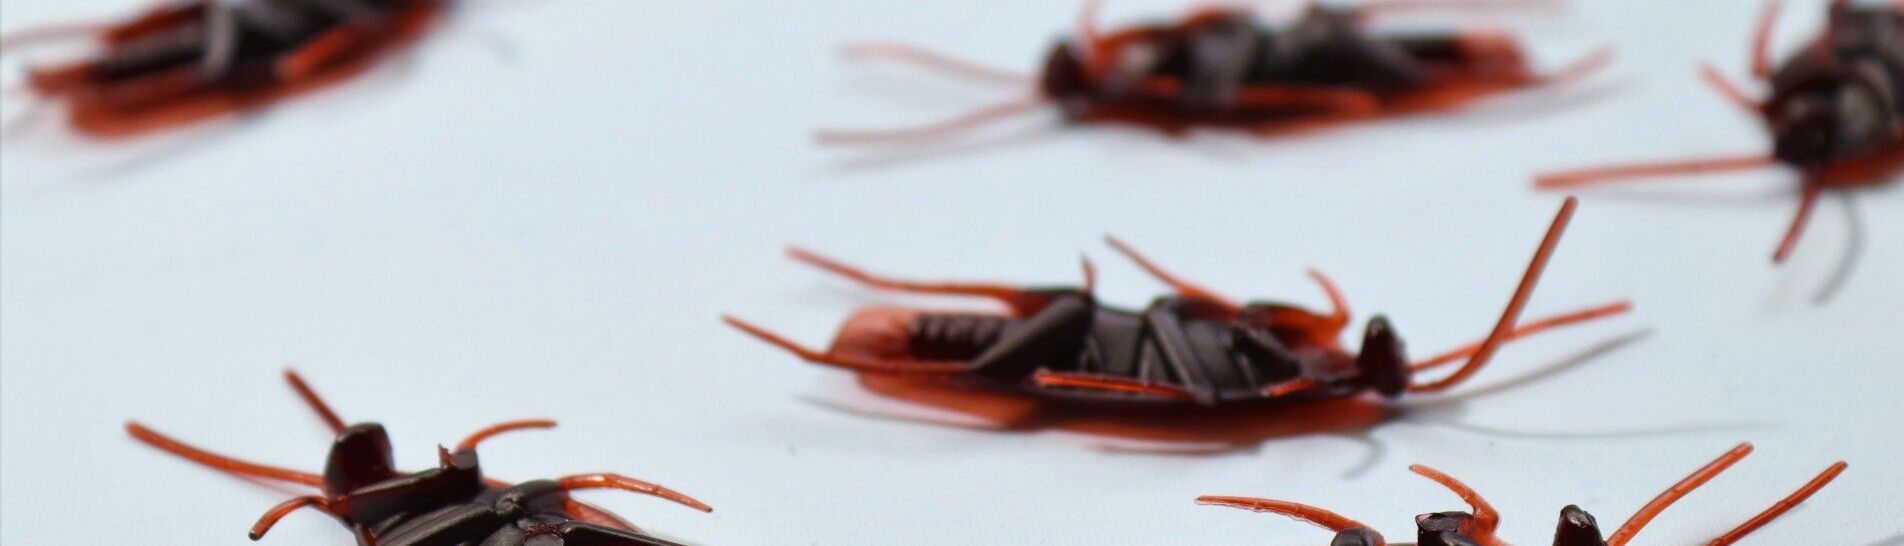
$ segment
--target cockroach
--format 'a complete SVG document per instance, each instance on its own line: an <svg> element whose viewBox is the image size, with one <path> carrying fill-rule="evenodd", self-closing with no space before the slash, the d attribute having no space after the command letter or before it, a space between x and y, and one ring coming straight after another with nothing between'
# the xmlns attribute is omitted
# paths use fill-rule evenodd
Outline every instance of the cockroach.
<svg viewBox="0 0 1904 546"><path fill-rule="evenodd" d="M381 424L367 423L347 426L297 373L286 370L285 379L336 436L322 475L237 460L187 445L134 422L125 425L132 438L166 452L240 478L285 483L319 489L320 494L294 498L270 509L250 530L250 539L259 540L281 519L304 508L316 508L336 518L353 532L360 546L425 546L429 545L510 546L681 546L643 533L615 515L572 498L569 492L594 489L614 489L654 496L706 512L713 510L702 502L662 486L612 473L587 474L512 484L485 477L478 463L477 445L501 433L555 427L553 420L528 420L507 422L481 429L451 449L439 447L439 467L408 474L396 470L388 435Z"/></svg>
<svg viewBox="0 0 1904 546"><path fill-rule="evenodd" d="M1570 505L1561 509L1553 546L1623 546L1665 509L1751 453L1754 446L1745 442L1688 476L1659 495L1633 515L1610 536L1605 538L1595 518L1577 506ZM1417 541L1411 544L1418 546L1506 546L1495 534L1500 520L1494 508L1474 490L1451 476L1422 465L1412 465L1410 470L1451 490L1471 507L1472 512L1442 512L1419 515L1415 518ZM1198 504L1223 506L1280 514L1337 532L1330 546L1384 546L1385 538L1371 527L1324 509L1287 501L1233 496L1204 496L1197 499ZM1735 543L1804 501L1838 477L1848 466L1839 460L1799 489L1734 529L1708 542L1705 546L1725 546Z"/></svg>
<svg viewBox="0 0 1904 546"><path fill-rule="evenodd" d="M1774 263L1783 263L1795 248L1819 196L1826 189L1841 190L1882 183L1904 169L1904 0L1877 5L1855 6L1848 0L1836 0L1830 5L1829 21L1823 33L1774 69L1769 40L1781 6L1778 0L1767 1L1752 39L1751 72L1755 79L1771 88L1766 98L1754 98L1709 64L1702 67L1701 78L1726 100L1761 120L1772 137L1771 153L1595 168L1543 175L1536 180L1539 188L1562 189L1640 178L1750 170L1782 164L1802 175L1800 205L1772 255Z"/></svg>
<svg viewBox="0 0 1904 546"><path fill-rule="evenodd" d="M934 312L882 307L863 310L848 318L828 351L814 350L729 315L726 323L809 362L869 374L928 379L941 378L997 388L1028 391L1047 398L1108 403L1191 405L1201 407L1268 401L1311 401L1345 398L1370 390L1387 397L1444 391L1473 377L1507 342L1554 328L1625 313L1631 304L1619 302L1525 323L1518 320L1578 203L1570 197L1560 209L1501 318L1485 340L1411 365L1396 330L1380 315L1368 321L1360 354L1348 353L1337 340L1351 318L1342 294L1324 274L1310 272L1334 307L1326 314L1282 303L1239 303L1171 274L1128 245L1111 237L1109 244L1176 291L1139 312L1100 305L1093 296L1094 266L1084 261L1085 282L1082 288L1024 289L994 284L916 282L880 277L798 248L790 251L793 258L875 288L914 293L985 297L1003 303L1008 313ZM1450 376L1428 381L1416 380L1416 374L1465 360Z"/></svg>
<svg viewBox="0 0 1904 546"><path fill-rule="evenodd" d="M1532 0L1385 0L1350 8L1312 4L1292 25L1267 27L1250 10L1227 7L1200 8L1177 21L1104 32L1095 23L1100 1L1085 2L1076 36L1059 42L1046 56L1041 74L1035 78L966 61L903 43L872 43L848 47L849 57L890 59L981 81L1033 88L1026 96L938 123L907 129L859 131L821 131L820 140L831 143L905 143L936 139L1054 104L1070 122L1127 122L1177 135L1197 126L1240 128L1265 135L1386 115L1445 110L1500 92L1577 79L1610 63L1612 50L1606 48L1552 74L1539 74L1529 67L1513 36L1491 32L1374 33L1366 25L1371 18L1387 13L1428 8L1524 7L1554 3Z"/></svg>
<svg viewBox="0 0 1904 546"><path fill-rule="evenodd" d="M54 26L24 30L0 40L8 50L31 43L83 37L97 43L99 51L79 61L30 70L26 85L36 96L66 104L70 124L83 134L98 137L126 136L186 124L229 113L253 111L280 100L346 80L374 66L377 60L414 42L444 13L444 0L195 0L163 5L124 22Z"/></svg>

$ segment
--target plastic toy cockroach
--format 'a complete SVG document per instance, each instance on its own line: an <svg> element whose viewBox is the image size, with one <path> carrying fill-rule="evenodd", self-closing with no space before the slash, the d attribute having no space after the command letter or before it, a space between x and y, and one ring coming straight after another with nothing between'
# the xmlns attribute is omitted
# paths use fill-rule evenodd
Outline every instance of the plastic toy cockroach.
<svg viewBox="0 0 1904 546"><path fill-rule="evenodd" d="M1821 191L1882 183L1904 169L1904 1L1855 8L1849 0L1836 0L1831 4L1828 25L1822 35L1774 69L1769 39L1781 4L1775 0L1767 3L1754 36L1751 72L1771 90L1765 99L1754 99L1708 64L1701 75L1722 97L1762 120L1772 136L1772 153L1685 161L1596 168L1545 175L1537 180L1539 188L1560 189L1645 177L1699 174L1755 169L1782 163L1802 173L1802 192L1798 209L1773 255L1774 262L1782 262L1792 253Z"/></svg>
<svg viewBox="0 0 1904 546"><path fill-rule="evenodd" d="M1522 324L1517 321L1578 203L1570 197L1560 209L1499 322L1484 341L1411 365L1394 328L1380 315L1369 321L1360 354L1348 353L1337 340L1351 318L1342 296L1326 276L1311 272L1335 307L1328 315L1278 303L1240 304L1168 273L1130 247L1112 238L1111 244L1177 292L1138 312L1100 305L1092 295L1093 267L1086 261L1083 288L1023 289L990 284L924 283L882 278L799 249L792 250L793 258L877 288L917 293L988 297L1004 303L1006 315L966 312L937 313L895 308L862 309L846 321L829 350L815 351L733 317L724 318L730 325L813 363L870 374L920 378L952 378L997 388L1027 390L1048 398L1115 403L1176 403L1212 406L1267 401L1336 399L1371 390L1385 396L1444 391L1473 377L1506 342L1553 328L1623 313L1631 307L1625 301ZM1431 382L1414 379L1416 374L1465 360L1459 370Z"/></svg>
<svg viewBox="0 0 1904 546"><path fill-rule="evenodd" d="M1099 1L1086 2L1076 36L1058 43L1047 56L1041 74L1036 78L966 62L914 46L895 43L871 43L848 48L849 56L891 59L987 82L1034 87L1030 95L942 122L910 129L862 131L822 131L823 143L902 143L935 139L1055 104L1070 121L1132 123L1176 134L1198 126L1232 127L1270 134L1391 114L1451 109L1486 95L1578 78L1608 64L1612 50L1603 50L1548 76L1532 72L1512 37L1494 32L1377 34L1366 29L1369 18L1384 13L1426 8L1509 7L1552 4L1536 0L1387 0L1352 8L1312 5L1295 23L1279 28L1266 27L1247 9L1206 7L1174 22L1103 32L1094 24Z"/></svg>
<svg viewBox="0 0 1904 546"><path fill-rule="evenodd" d="M25 30L0 40L8 50L25 44L83 37L98 42L100 52L78 62L31 70L27 84L35 95L66 104L71 125L83 134L99 137L125 136L193 122L227 113L252 111L279 100L332 84L363 72L381 58L415 41L444 12L443 0L194 0L164 5L121 23L68 25Z"/></svg>
<svg viewBox="0 0 1904 546"><path fill-rule="evenodd" d="M1562 508L1553 546L1624 546L1644 527L1668 507L1751 453L1753 446L1746 442L1675 484L1643 507L1609 537L1605 537L1593 516L1576 506ZM1472 512L1444 512L1419 515L1416 519L1417 546L1506 546L1495 535L1500 515L1475 491L1456 479L1428 467L1414 464L1410 470L1450 489L1471 507ZM1223 496L1204 496L1197 499L1200 504L1232 507L1279 514L1327 528L1337 533L1330 546L1384 546L1385 538L1371 527L1321 508L1280 500ZM1796 491L1732 530L1709 542L1705 546L1725 546L1735 543L1801 503L1835 479L1848 466L1842 461L1833 464Z"/></svg>
<svg viewBox="0 0 1904 546"><path fill-rule="evenodd" d="M551 420L529 420L504 423L482 429L458 444L454 450L439 447L439 467L409 474L396 471L388 435L380 424L368 423L347 426L295 372L285 372L290 385L336 435L322 476L242 461L204 451L165 436L136 423L127 423L127 431L136 439L158 449L234 476L318 488L322 494L295 498L270 509L249 532L258 541L280 519L303 508L316 508L331 515L352 530L360 546L561 546L681 546L672 542L648 536L614 515L569 497L572 490L615 489L655 496L703 511L712 511L706 504L664 487L616 474L587 474L511 485L483 476L475 451L480 443L500 433L555 427Z"/></svg>

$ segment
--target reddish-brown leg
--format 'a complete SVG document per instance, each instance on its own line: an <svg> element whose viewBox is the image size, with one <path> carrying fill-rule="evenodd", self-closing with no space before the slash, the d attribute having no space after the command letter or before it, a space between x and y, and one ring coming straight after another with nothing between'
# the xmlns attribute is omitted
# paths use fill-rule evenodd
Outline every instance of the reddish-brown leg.
<svg viewBox="0 0 1904 546"><path fill-rule="evenodd" d="M1537 178L1536 187L1543 189L1564 189L1630 179L1678 175L1698 175L1763 168L1774 164L1774 159L1769 155L1760 154L1745 156L1592 168L1544 175Z"/></svg>
<svg viewBox="0 0 1904 546"><path fill-rule="evenodd" d="M1708 63L1701 66L1701 78L1728 102L1750 114L1760 115L1760 104L1718 71L1716 67Z"/></svg>
<svg viewBox="0 0 1904 546"><path fill-rule="evenodd" d="M787 351L808 362L847 369L859 372L894 375L931 376L955 375L971 371L967 363L957 362L902 360L882 360L822 352L807 348L769 331L731 316L724 316L722 320L731 326L770 344Z"/></svg>
<svg viewBox="0 0 1904 546"><path fill-rule="evenodd" d="M1570 84L1582 80L1611 66L1617 57L1617 49L1611 46L1606 46L1595 50L1583 57L1573 61L1550 73L1533 76L1534 85L1554 86Z"/></svg>
<svg viewBox="0 0 1904 546"><path fill-rule="evenodd" d="M1351 319L1351 312L1345 298L1335 283L1321 271L1312 268L1307 271L1308 275L1318 284L1331 304L1331 313L1327 320L1331 324L1338 334L1329 337L1336 337L1342 329L1346 327Z"/></svg>
<svg viewBox="0 0 1904 546"><path fill-rule="evenodd" d="M295 370L285 369L284 377L294 391L319 417L334 435L343 433L346 427L345 423L330 407L303 379Z"/></svg>
<svg viewBox="0 0 1904 546"><path fill-rule="evenodd" d="M704 512L712 512L712 507L693 498L662 486L648 482L612 473L598 473L564 477L556 480L564 490L573 491L592 489L614 489L652 496L668 500Z"/></svg>
<svg viewBox="0 0 1904 546"><path fill-rule="evenodd" d="M1762 527L1804 501L1833 480L1846 469L1847 464L1839 460L1799 489L1739 526L1710 542L1705 546L1727 546Z"/></svg>
<svg viewBox="0 0 1904 546"><path fill-rule="evenodd" d="M1606 540L1607 546L1623 546L1660 513L1687 494L1701 486L1752 452L1753 446L1749 443L1742 443L1712 462L1696 471L1657 496L1632 516Z"/></svg>
<svg viewBox="0 0 1904 546"><path fill-rule="evenodd" d="M474 451L483 442L497 435L510 432L535 429L551 429L557 426L556 421L544 419L523 420L500 423L480 430L472 434L457 445L457 451Z"/></svg>
<svg viewBox="0 0 1904 546"><path fill-rule="evenodd" d="M1153 277L1169 286L1183 298L1200 300L1219 305L1232 315L1241 314L1242 306L1231 299L1183 279L1165 269L1131 246L1112 236L1106 236L1106 242L1115 249L1138 265Z"/></svg>
<svg viewBox="0 0 1904 546"><path fill-rule="evenodd" d="M895 42L872 42L846 46L844 50L846 56L853 60L871 59L886 60L908 64L974 80L997 84L1020 85L1029 83L1032 79L1024 74L996 68L957 58L910 44Z"/></svg>
<svg viewBox="0 0 1904 546"><path fill-rule="evenodd" d="M1789 257L1808 222L1811 213L1814 208L1823 187L1822 183L1812 182L1807 182L1803 188L1798 209L1795 213L1790 225L1773 255L1773 263L1782 263Z"/></svg>
<svg viewBox="0 0 1904 546"><path fill-rule="evenodd" d="M270 509L256 522L249 532L249 538L254 541L262 539L269 530L279 521L290 514L304 508L314 507L329 513L331 509L328 500L322 497L312 496L293 498Z"/></svg>
<svg viewBox="0 0 1904 546"><path fill-rule="evenodd" d="M1346 517L1318 507L1287 501L1246 497L1205 495L1197 498L1196 502L1201 505L1222 506L1243 509L1261 513L1274 513L1309 523L1337 532L1353 529L1371 529L1366 525Z"/></svg>
<svg viewBox="0 0 1904 546"><path fill-rule="evenodd" d="M1034 95L989 106L945 120L909 128L874 130L822 130L815 134L820 143L830 145L916 144L944 139L982 127L1002 120L1027 114L1047 106L1050 101L1045 97Z"/></svg>
<svg viewBox="0 0 1904 546"><path fill-rule="evenodd" d="M1578 311L1548 317L1537 320L1520 323L1503 343L1512 342L1553 329L1624 314L1633 308L1630 302L1620 301ZM1485 341L1478 341L1410 365L1411 372L1420 372L1437 368L1473 355L1484 345Z"/></svg>
<svg viewBox="0 0 1904 546"><path fill-rule="evenodd" d="M1425 393L1440 392L1466 381L1481 369L1494 355L1512 333L1519 317L1560 240L1578 204L1577 198L1569 197L1558 212L1522 278L1520 283L1490 335L1461 368L1444 378L1433 382L1413 384L1408 387L1408 392Z"/></svg>
<svg viewBox="0 0 1904 546"><path fill-rule="evenodd" d="M1043 388L1057 388L1087 390L1128 394L1175 400L1188 400L1192 398L1188 391L1175 386L1139 381L1123 378L1089 374L1080 374L1039 371L1032 376L1033 385Z"/></svg>
<svg viewBox="0 0 1904 546"><path fill-rule="evenodd" d="M1753 53L1751 70L1754 76L1761 80L1769 80L1772 72L1772 57L1770 49L1774 27L1781 9L1782 0L1767 0L1763 6L1754 36L1752 45Z"/></svg>
<svg viewBox="0 0 1904 546"><path fill-rule="evenodd" d="M897 291L926 294L985 297L997 300L1011 308L1018 316L1033 314L1044 305L1045 299L1030 296L1018 288L1007 285L945 282L922 282L902 280L874 275L860 268L796 247L790 247L786 252L793 259L874 288ZM1087 261L1086 268L1087 277L1094 273Z"/></svg>
<svg viewBox="0 0 1904 546"><path fill-rule="evenodd" d="M126 431L136 439L158 449L220 471L238 476L287 482L319 488L323 488L323 478L317 475L248 462L215 454L183 443L151 430L135 422L126 423Z"/></svg>
<svg viewBox="0 0 1904 546"><path fill-rule="evenodd" d="M1436 482L1456 493L1463 501L1471 506L1473 518L1472 523L1475 528L1466 534L1470 537L1483 542L1484 546L1496 546L1500 544L1494 536L1499 524L1499 516L1497 511L1473 489L1453 477L1423 465L1410 465L1411 471Z"/></svg>

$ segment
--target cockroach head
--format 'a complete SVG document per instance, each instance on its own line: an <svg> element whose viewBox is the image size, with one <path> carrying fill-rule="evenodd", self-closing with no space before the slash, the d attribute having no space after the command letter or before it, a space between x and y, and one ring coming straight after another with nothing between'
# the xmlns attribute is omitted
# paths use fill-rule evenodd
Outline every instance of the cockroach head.
<svg viewBox="0 0 1904 546"><path fill-rule="evenodd" d="M1897 106L1887 99L1888 93L1881 85L1884 77L1854 65L1836 68L1839 77L1818 79L1811 84L1801 86L1772 103L1766 114L1775 138L1774 155L1779 161L1802 168L1815 168L1837 160L1876 150L1895 137L1891 120L1897 117Z"/></svg>
<svg viewBox="0 0 1904 546"><path fill-rule="evenodd" d="M1605 546L1603 535L1594 517L1577 506L1570 505L1562 509L1554 540L1554 546Z"/></svg>
<svg viewBox="0 0 1904 546"><path fill-rule="evenodd" d="M1039 81L1039 88L1043 95L1063 105L1068 99L1078 99L1091 93L1091 79L1082 60L1084 53L1077 48L1085 47L1069 41L1054 45L1047 57Z"/></svg>
<svg viewBox="0 0 1904 546"><path fill-rule="evenodd" d="M1364 382L1383 396L1394 397L1405 391L1410 379L1410 367L1403 342L1386 317L1378 315L1370 319L1366 328L1362 347L1355 362Z"/></svg>

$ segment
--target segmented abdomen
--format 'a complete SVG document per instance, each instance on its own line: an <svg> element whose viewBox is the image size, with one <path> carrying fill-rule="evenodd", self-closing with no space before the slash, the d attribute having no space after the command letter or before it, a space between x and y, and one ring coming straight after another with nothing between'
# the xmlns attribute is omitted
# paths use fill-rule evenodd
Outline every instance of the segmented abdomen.
<svg viewBox="0 0 1904 546"><path fill-rule="evenodd" d="M909 349L915 358L930 360L973 360L996 342L1010 319L999 316L959 313L924 313L914 318L908 333Z"/></svg>

